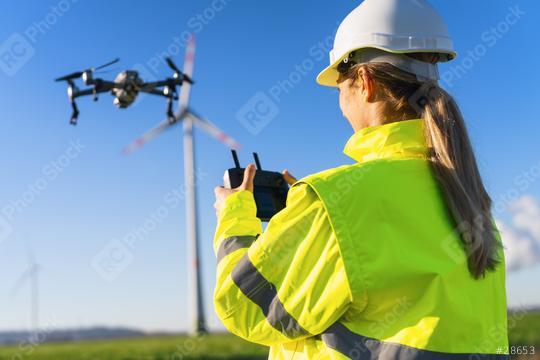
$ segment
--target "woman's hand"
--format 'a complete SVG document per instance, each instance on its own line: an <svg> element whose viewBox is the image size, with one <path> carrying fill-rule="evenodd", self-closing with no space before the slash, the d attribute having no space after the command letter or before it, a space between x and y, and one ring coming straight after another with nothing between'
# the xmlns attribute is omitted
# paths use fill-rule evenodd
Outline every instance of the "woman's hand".
<svg viewBox="0 0 540 360"><path fill-rule="evenodd" d="M283 176L285 180L289 185L293 185L297 180L296 178L289 173L288 169L286 169L282 171Z"/></svg>
<svg viewBox="0 0 540 360"><path fill-rule="evenodd" d="M232 194L243 190L247 190L253 192L253 180L255 176L256 170L254 164L249 164L245 169L243 180L242 184L238 187L234 189L227 189L222 186L218 186L214 189L216 200L214 204L214 208L216 209L216 215L218 215L222 208L224 202L226 198ZM298 180L293 176L291 175L287 169L281 171L286 182L290 185L294 184Z"/></svg>
<svg viewBox="0 0 540 360"><path fill-rule="evenodd" d="M214 204L214 208L216 209L216 216L220 213L224 202L227 197L236 192L247 190L253 192L253 180L255 176L256 170L254 164L249 164L245 169L242 183L239 187L232 189L227 189L222 186L218 186L214 189L216 200Z"/></svg>

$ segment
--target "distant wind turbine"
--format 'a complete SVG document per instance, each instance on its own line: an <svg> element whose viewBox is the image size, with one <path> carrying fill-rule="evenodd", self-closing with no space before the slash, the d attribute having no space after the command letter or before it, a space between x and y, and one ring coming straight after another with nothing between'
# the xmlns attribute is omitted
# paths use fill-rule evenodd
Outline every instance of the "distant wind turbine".
<svg viewBox="0 0 540 360"><path fill-rule="evenodd" d="M12 287L11 292L12 296L16 295L22 286L29 282L30 286L30 312L31 340L36 341L38 337L39 325L39 272L42 268L42 266L36 262L34 254L29 244L27 247L27 254L28 266L19 277Z"/></svg>

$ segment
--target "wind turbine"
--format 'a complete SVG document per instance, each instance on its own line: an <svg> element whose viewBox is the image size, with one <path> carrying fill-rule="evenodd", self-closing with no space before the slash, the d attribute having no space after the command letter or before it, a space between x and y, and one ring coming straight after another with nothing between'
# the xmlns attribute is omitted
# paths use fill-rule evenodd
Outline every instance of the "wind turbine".
<svg viewBox="0 0 540 360"><path fill-rule="evenodd" d="M38 341L39 319L39 278L38 274L41 269L41 265L36 262L34 254L29 245L27 251L28 266L23 272L14 284L11 291L12 296L15 296L19 290L26 282L30 282L30 313L31 335L30 341Z"/></svg>
<svg viewBox="0 0 540 360"><path fill-rule="evenodd" d="M132 153L173 126L182 122L183 128L184 172L186 192L186 224L187 238L191 254L191 273L193 290L192 295L192 303L195 307L194 312L194 327L190 331L195 334L207 333L202 296L201 274L200 272L201 266L199 252L197 206L195 170L193 129L194 124L227 146L233 149L238 149L240 145L211 122L197 114L189 105L189 101L191 86L189 82L184 82L180 90L179 107L172 121L166 119L145 133L122 150L124 154ZM192 79L194 66L195 44L195 39L192 34L187 43L183 73Z"/></svg>

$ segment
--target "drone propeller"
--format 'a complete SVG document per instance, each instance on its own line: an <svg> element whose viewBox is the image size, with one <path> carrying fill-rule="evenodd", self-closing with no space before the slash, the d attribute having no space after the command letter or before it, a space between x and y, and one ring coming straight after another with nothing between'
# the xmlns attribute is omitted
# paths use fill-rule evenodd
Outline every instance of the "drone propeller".
<svg viewBox="0 0 540 360"><path fill-rule="evenodd" d="M92 68L91 71L93 71L101 69L116 63L120 61L120 59L118 58L115 59L105 64L99 66L95 68Z"/></svg>
<svg viewBox="0 0 540 360"><path fill-rule="evenodd" d="M75 72L64 76L62 77L57 78L54 80L58 82L61 81L65 81L80 77L85 72L78 71L80 72Z"/></svg>
<svg viewBox="0 0 540 360"><path fill-rule="evenodd" d="M170 57L167 57L166 60L167 63L170 68L177 73L181 74L182 73L175 64Z"/></svg>
<svg viewBox="0 0 540 360"><path fill-rule="evenodd" d="M114 67L106 70L94 71L93 74L107 74L113 72L118 72L120 71L118 67Z"/></svg>
<svg viewBox="0 0 540 360"><path fill-rule="evenodd" d="M193 82L191 78L180 70L173 61L170 57L168 57L165 59L168 65L175 73L175 77L182 77L182 81L183 80L191 84L193 84Z"/></svg>
<svg viewBox="0 0 540 360"><path fill-rule="evenodd" d="M55 81L65 81L81 77L85 72L92 72L92 73L97 70L104 68L118 62L121 59L117 58L107 63L94 68L92 68L82 71L74 72L70 74L55 79Z"/></svg>
<svg viewBox="0 0 540 360"><path fill-rule="evenodd" d="M178 94L176 86L177 85L174 81L169 79L170 83L164 90L165 94L168 98L167 107L167 115L169 124L173 124L176 120L173 110L173 100L178 100ZM174 78L179 79L183 82L185 81L191 84L193 83L190 77L183 73L176 65L170 57L167 57L165 60L170 68L174 71Z"/></svg>

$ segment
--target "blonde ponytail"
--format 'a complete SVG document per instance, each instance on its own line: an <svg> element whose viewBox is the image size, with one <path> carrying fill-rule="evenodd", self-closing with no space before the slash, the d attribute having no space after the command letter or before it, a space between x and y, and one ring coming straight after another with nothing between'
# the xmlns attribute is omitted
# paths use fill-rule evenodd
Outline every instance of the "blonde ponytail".
<svg viewBox="0 0 540 360"><path fill-rule="evenodd" d="M424 121L425 137L430 150L429 157L434 174L444 195L449 212L452 216L467 255L469 270L474 278L480 278L488 271L494 270L499 262L497 254L500 245L497 239L491 212L492 202L484 186L461 112L453 97L433 82L419 83L414 76L398 69L391 65L382 63L372 63L354 66L349 73L355 80L359 75L362 66L378 84L390 109L397 114L398 120L403 120L421 117Z"/></svg>
<svg viewBox="0 0 540 360"><path fill-rule="evenodd" d="M437 85L427 83L418 90L427 96L421 114L424 121L425 135L430 151L430 159L434 173L445 196L447 205L453 217L468 257L469 269L474 277L479 278L488 270L493 270L498 263L496 253L498 244L491 214L492 201L483 184L474 153L469 138L462 115L454 99L444 90Z"/></svg>

